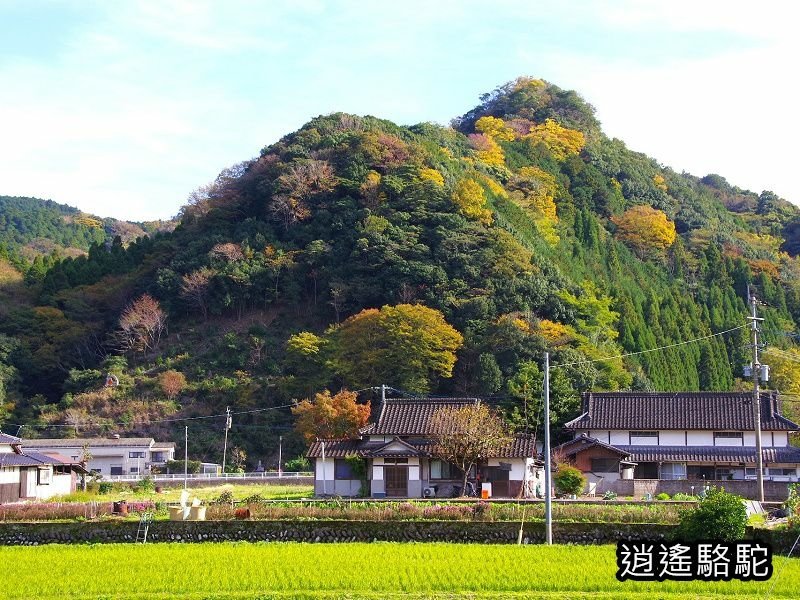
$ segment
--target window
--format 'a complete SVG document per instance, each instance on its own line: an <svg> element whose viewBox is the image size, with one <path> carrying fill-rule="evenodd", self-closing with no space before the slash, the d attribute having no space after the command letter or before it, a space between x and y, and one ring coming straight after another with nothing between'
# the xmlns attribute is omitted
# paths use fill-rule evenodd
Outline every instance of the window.
<svg viewBox="0 0 800 600"><path fill-rule="evenodd" d="M617 459L607 458L591 458L591 471L597 473L619 473L619 462Z"/></svg>
<svg viewBox="0 0 800 600"><path fill-rule="evenodd" d="M660 478L664 480L683 480L687 479L686 463L664 463L661 465Z"/></svg>
<svg viewBox="0 0 800 600"><path fill-rule="evenodd" d="M733 445L738 446L743 444L743 432L727 431L720 432L714 432L714 445L720 445L724 446Z"/></svg>
<svg viewBox="0 0 800 600"><path fill-rule="evenodd" d="M110 468L110 474L113 475L122 475L124 474L122 465L112 465Z"/></svg>
<svg viewBox="0 0 800 600"><path fill-rule="evenodd" d="M462 477L461 471L452 464L439 460L432 460L430 463L430 480L439 479L461 479Z"/></svg>
<svg viewBox="0 0 800 600"><path fill-rule="evenodd" d="M130 473L133 474L138 474L139 472L139 468L137 467L131 467L130 469Z"/></svg>
<svg viewBox="0 0 800 600"><path fill-rule="evenodd" d="M130 452L129 453L129 458L145 458L147 454L143 451L132 451Z"/></svg>
<svg viewBox="0 0 800 600"><path fill-rule="evenodd" d="M41 485L47 485L51 483L52 479L52 471L48 468L38 468L38 483Z"/></svg>
<svg viewBox="0 0 800 600"><path fill-rule="evenodd" d="M777 468L769 467L769 476L789 476L791 477L796 476L797 472L795 468Z"/></svg>
<svg viewBox="0 0 800 600"><path fill-rule="evenodd" d="M630 445L659 445L659 436L658 431L630 431Z"/></svg>
<svg viewBox="0 0 800 600"><path fill-rule="evenodd" d="M152 462L156 462L158 463L162 462L166 462L165 452L152 452L151 454L151 458Z"/></svg>
<svg viewBox="0 0 800 600"><path fill-rule="evenodd" d="M351 465L344 459L335 459L334 466L334 478L338 480L350 480L354 478Z"/></svg>

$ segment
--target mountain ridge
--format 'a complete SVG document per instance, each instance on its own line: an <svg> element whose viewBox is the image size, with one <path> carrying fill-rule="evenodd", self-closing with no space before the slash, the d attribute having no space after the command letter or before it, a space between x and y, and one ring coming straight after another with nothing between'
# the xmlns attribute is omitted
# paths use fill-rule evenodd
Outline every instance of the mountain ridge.
<svg viewBox="0 0 800 600"><path fill-rule="evenodd" d="M262 417L245 418L231 437L254 457L270 457L279 431L297 453L302 443L289 433L293 417L281 406L322 389L336 389L366 380L420 393L478 395L493 399L516 427L539 427L537 393L545 349L560 366L552 375L553 418L556 426L577 415L581 390L722 390L747 385L738 377L749 356L744 329L748 285L764 300L765 336L783 354L772 354L774 386L795 394L793 360L800 357L789 335L800 321L800 263L797 258L800 210L768 192L756 194L733 187L717 174L700 177L676 172L606 136L581 96L538 79L519 78L482 97L480 105L453 121L455 129L427 123L403 127L382 119L338 113L317 117L196 191L183 209L178 227L128 244L94 245L86 256L58 261L29 283L34 305L10 311L0 330L10 350L0 357L16 373L7 379L7 415L42 428L55 424L72 429L149 431L148 420L215 414L226 406L265 410ZM420 336L386 366L351 356L364 334L391 356L392 323L424 318L405 306L432 310L462 337L451 371L430 372L402 358L430 351ZM140 349L120 346L125 311L146 295L158 304L169 324L168 337ZM167 396L158 379L167 372L178 371L187 381L178 395ZM121 385L111 393L99 387L103 369L117 373ZM196 441L198 454L219 433L209 426ZM235 329L227 321L250 323ZM663 352L641 352L666 345Z"/></svg>

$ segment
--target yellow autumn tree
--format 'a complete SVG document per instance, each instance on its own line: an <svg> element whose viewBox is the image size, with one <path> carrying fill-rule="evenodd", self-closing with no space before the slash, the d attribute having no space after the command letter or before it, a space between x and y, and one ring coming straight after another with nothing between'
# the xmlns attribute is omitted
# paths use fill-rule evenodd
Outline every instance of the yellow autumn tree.
<svg viewBox="0 0 800 600"><path fill-rule="evenodd" d="M471 134L468 138L475 151L476 157L482 162L491 166L502 167L505 163L505 158L504 153L501 147L492 137L485 134Z"/></svg>
<svg viewBox="0 0 800 600"><path fill-rule="evenodd" d="M490 210L486 208L486 198L485 193L481 185L475 179L467 178L458 182L452 196L452 200L464 215L470 218L478 220L485 224L491 224L492 220L492 214Z"/></svg>
<svg viewBox="0 0 800 600"><path fill-rule="evenodd" d="M330 367L341 379L352 386L365 387L379 381L424 394L434 387L434 383L439 377L450 378L456 361L456 353L463 343L463 336L446 322L441 312L421 305L400 304L395 306L384 306L380 309L366 309L350 317L339 326L331 329L326 335L332 347Z"/></svg>
<svg viewBox="0 0 800 600"><path fill-rule="evenodd" d="M656 253L661 253L673 244L677 236L674 223L670 221L664 212L647 205L639 205L631 208L621 215L611 219L617 226L617 237L632 248L641 258Z"/></svg>
<svg viewBox="0 0 800 600"><path fill-rule="evenodd" d="M556 230L556 225L558 221L555 199L557 184L555 177L549 173L537 167L522 167L509 183L511 191L510 197L515 203L529 212L543 237L549 244L555 244L560 240Z"/></svg>
<svg viewBox="0 0 800 600"><path fill-rule="evenodd" d="M512 141L515 137L515 131L500 118L489 116L483 116L475 124L475 129L493 139L499 141Z"/></svg>
<svg viewBox="0 0 800 600"><path fill-rule="evenodd" d="M444 179L442 175L438 170L430 168L424 168L420 170L419 176L421 180L426 181L430 181L441 187L445 186L444 185Z"/></svg>
<svg viewBox="0 0 800 600"><path fill-rule="evenodd" d="M668 186L666 184L665 178L660 174L656 174L653 178L654 185L659 189L666 192L668 190Z"/></svg>
<svg viewBox="0 0 800 600"><path fill-rule="evenodd" d="M522 139L529 140L532 144L543 143L557 160L564 160L567 156L579 153L585 144L585 138L582 132L564 127L552 119L548 119L542 124L533 126L529 134L525 135Z"/></svg>

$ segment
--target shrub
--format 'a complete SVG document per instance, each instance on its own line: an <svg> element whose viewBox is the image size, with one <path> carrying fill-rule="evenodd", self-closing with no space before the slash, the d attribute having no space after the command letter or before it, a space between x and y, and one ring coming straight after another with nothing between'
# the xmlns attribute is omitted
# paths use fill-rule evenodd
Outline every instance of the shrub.
<svg viewBox="0 0 800 600"><path fill-rule="evenodd" d="M309 471L311 467L309 459L302 456L300 456L293 459L286 461L283 466L283 471L294 472L302 472Z"/></svg>
<svg viewBox="0 0 800 600"><path fill-rule="evenodd" d="M658 494L655 498L657 500L661 501L665 501L670 499L670 495L664 492Z"/></svg>
<svg viewBox="0 0 800 600"><path fill-rule="evenodd" d="M605 500L616 500L617 496L616 492L612 491L613 490L609 490L604 493L603 498Z"/></svg>
<svg viewBox="0 0 800 600"><path fill-rule="evenodd" d="M699 503L695 510L685 512L682 516L678 533L681 539L688 541L705 540L737 541L744 537L747 520L747 511L740 497L726 492L721 489L713 487L708 489L705 496Z"/></svg>
<svg viewBox="0 0 800 600"><path fill-rule="evenodd" d="M103 495L111 493L113 489L113 483L110 481L101 481L98 485L98 493Z"/></svg>
<svg viewBox="0 0 800 600"><path fill-rule="evenodd" d="M586 479L577 468L567 465L560 465L553 479L557 491L561 494L579 494L584 488L586 484Z"/></svg>
<svg viewBox="0 0 800 600"><path fill-rule="evenodd" d="M784 506L788 511L789 515L797 515L800 508L800 483L789 484L789 494Z"/></svg>
<svg viewBox="0 0 800 600"><path fill-rule="evenodd" d="M677 492L672 496L672 500L677 501L696 501L698 497L687 494L681 492Z"/></svg>
<svg viewBox="0 0 800 600"><path fill-rule="evenodd" d="M215 499L211 501L211 504L219 505L228 504L233 504L235 501L232 491L228 490L225 490Z"/></svg>
<svg viewBox="0 0 800 600"><path fill-rule="evenodd" d="M152 478L148 477L144 477L136 482L133 487L133 490L137 492L152 492L156 489Z"/></svg>

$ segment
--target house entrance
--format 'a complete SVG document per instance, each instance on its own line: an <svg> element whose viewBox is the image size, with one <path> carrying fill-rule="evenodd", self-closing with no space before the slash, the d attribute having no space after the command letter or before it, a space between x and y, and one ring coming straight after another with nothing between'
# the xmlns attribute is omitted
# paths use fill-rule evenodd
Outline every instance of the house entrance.
<svg viewBox="0 0 800 600"><path fill-rule="evenodd" d="M508 468L500 467L486 467L483 469L485 481L492 483L492 495L496 497L510 497L510 486L509 482L510 470L510 464Z"/></svg>
<svg viewBox="0 0 800 600"><path fill-rule="evenodd" d="M384 466L384 472L385 484L386 488L385 491L387 497L408 497L408 468L404 466Z"/></svg>

